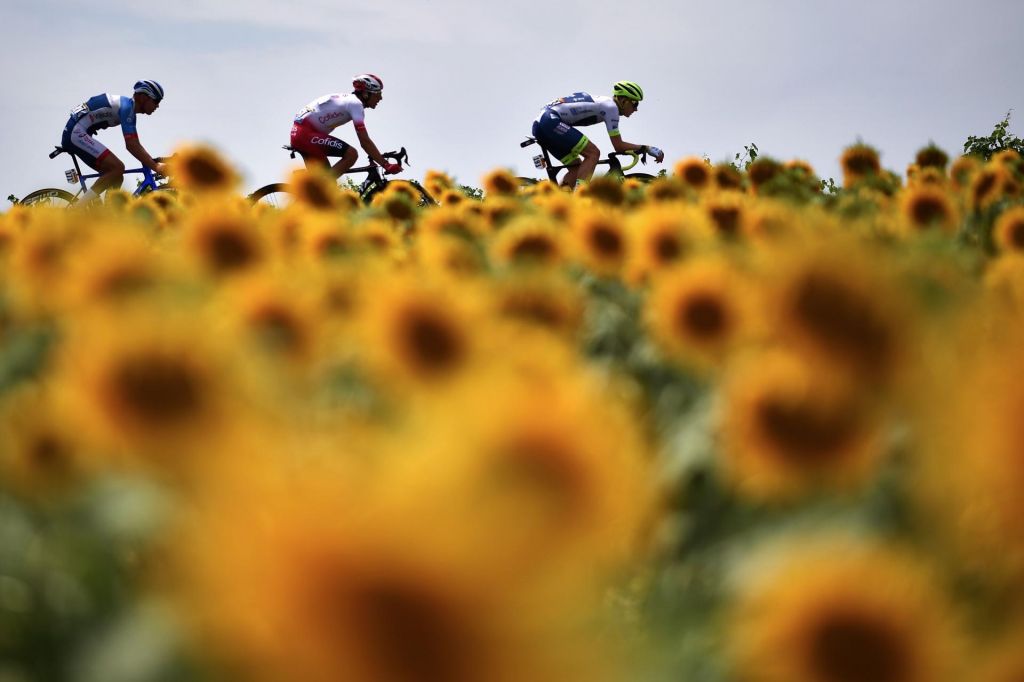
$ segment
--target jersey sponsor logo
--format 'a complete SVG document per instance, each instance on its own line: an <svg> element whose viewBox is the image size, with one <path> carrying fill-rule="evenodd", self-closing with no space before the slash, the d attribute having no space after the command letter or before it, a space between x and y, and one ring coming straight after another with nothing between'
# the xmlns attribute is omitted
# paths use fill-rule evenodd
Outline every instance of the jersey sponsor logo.
<svg viewBox="0 0 1024 682"><path fill-rule="evenodd" d="M323 124L343 116L345 112L340 111L324 114L318 117L318 121Z"/></svg>
<svg viewBox="0 0 1024 682"><path fill-rule="evenodd" d="M340 141L331 137L323 137L315 136L310 138L310 144L319 145L341 148L344 144Z"/></svg>
<svg viewBox="0 0 1024 682"><path fill-rule="evenodd" d="M554 131L558 134L565 134L570 130L570 126L563 122L559 122Z"/></svg>

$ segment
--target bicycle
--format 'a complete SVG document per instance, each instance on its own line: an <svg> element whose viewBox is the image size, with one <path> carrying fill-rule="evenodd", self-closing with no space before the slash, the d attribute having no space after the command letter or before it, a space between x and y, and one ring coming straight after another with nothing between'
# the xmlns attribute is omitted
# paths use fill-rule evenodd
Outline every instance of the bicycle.
<svg viewBox="0 0 1024 682"><path fill-rule="evenodd" d="M16 205L26 205L68 207L74 204L87 189L86 180L99 177L101 173L82 174L80 168L77 156L61 146L55 146L54 151L49 154L49 158L53 159L64 153L68 153L73 160L74 168L65 171L65 176L69 184L73 185L77 182L80 186L80 190L73 194L66 190L55 188L45 188L33 191L20 200L12 195L7 198ZM133 169L126 169L124 174L142 174L143 178L131 195L136 197L151 191L174 191L167 186L165 176L159 176L149 169L142 167ZM168 161L170 157L162 157L153 159L159 163Z"/></svg>
<svg viewBox="0 0 1024 682"><path fill-rule="evenodd" d="M355 188L364 204L369 205L375 196L384 190L391 181L381 174L379 165L371 159L367 165L348 169L341 176L357 173L367 173L366 179ZM272 183L259 188L247 196L252 204L263 203L279 208L287 204L290 196L287 183ZM415 180L403 180L416 190L420 196L419 206L432 205L436 203L427 191ZM392 160L404 166L409 166L407 150L403 147L398 151L393 151L381 154L383 158ZM282 148L290 152L290 157L295 158L298 151L290 145L284 145Z"/></svg>
<svg viewBox="0 0 1024 682"><path fill-rule="evenodd" d="M646 173L626 173L639 163L647 164L647 152L637 153L636 151L618 152L611 151L604 159L597 161L598 166L606 165L610 167L606 175L616 176L625 179L634 179L645 183L654 180L656 176ZM580 164L579 158L568 165L556 165L552 163L551 156L547 149L541 147L542 153L533 157L535 167L546 171L549 180L557 185L558 183L557 177L559 172ZM523 187L539 183L538 179L518 175L517 179ZM522 149L538 143L535 137L529 136L520 145ZM633 161L625 166L620 163L618 156L630 157Z"/></svg>

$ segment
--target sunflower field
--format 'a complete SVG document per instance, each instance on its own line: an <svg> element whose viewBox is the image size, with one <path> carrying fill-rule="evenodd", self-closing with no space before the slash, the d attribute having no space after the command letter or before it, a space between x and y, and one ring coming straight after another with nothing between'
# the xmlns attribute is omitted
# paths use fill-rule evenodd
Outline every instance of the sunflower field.
<svg viewBox="0 0 1024 682"><path fill-rule="evenodd" d="M650 682L1017 682L1024 672L1024 161L1013 150L951 159L933 144L921 150L903 177L880 167L877 150L860 142L842 151L843 187L822 183L808 163L759 157L745 167L687 157L649 185L600 177L571 195L546 182L523 189L505 169L485 176L483 200L468 195L445 173L429 172L422 182L439 205L420 208L411 187L395 180L369 207L329 178L298 170L289 182L294 200L282 209L251 203L239 192L237 172L211 148L185 147L174 156L173 191L136 198L115 191L96 209L11 207L0 220L0 681Z"/></svg>

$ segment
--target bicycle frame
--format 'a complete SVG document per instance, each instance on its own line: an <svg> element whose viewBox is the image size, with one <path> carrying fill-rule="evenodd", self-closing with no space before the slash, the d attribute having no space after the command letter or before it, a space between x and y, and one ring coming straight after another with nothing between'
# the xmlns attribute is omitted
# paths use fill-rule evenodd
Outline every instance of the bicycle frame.
<svg viewBox="0 0 1024 682"><path fill-rule="evenodd" d="M624 152L611 151L605 158L598 161L597 166L608 165L609 169L607 175L623 175L625 171L632 169L637 163L642 161L646 164L646 154L641 155L634 151ZM542 155L534 156L535 167L544 169L551 182L558 184L557 176L559 172L579 165L580 159L566 165L555 165L552 161L549 151L541 146ZM523 148L539 143L535 137L529 137L519 145ZM618 156L632 157L632 162L625 166L620 163Z"/></svg>
<svg viewBox="0 0 1024 682"><path fill-rule="evenodd" d="M73 184L77 181L81 189L75 194L76 198L88 190L87 180L100 177L100 172L82 175L77 155L62 147L57 146L49 156L52 160L63 153L68 153L73 160L74 168L64 172L69 184ZM155 190L161 186L157 182L157 176L148 168L143 167L132 169L126 169L124 174L142 174L143 178L131 196L138 196L146 192Z"/></svg>

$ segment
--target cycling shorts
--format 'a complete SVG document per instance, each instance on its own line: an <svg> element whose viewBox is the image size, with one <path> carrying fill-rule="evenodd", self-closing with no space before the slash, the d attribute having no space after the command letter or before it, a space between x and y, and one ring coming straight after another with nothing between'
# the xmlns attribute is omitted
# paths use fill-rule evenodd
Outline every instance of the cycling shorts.
<svg viewBox="0 0 1024 682"><path fill-rule="evenodd" d="M558 114L546 108L533 124L532 133L542 147L559 159L562 164L567 165L576 159L589 142L588 138L577 129L562 121Z"/></svg>
<svg viewBox="0 0 1024 682"><path fill-rule="evenodd" d="M352 147L343 141L319 131L303 122L299 122L292 125L290 140L290 145L305 157L326 161L329 156L343 156Z"/></svg>
<svg viewBox="0 0 1024 682"><path fill-rule="evenodd" d="M87 118L80 121L69 121L63 133L61 141L62 147L67 151L79 157L89 166L95 170L99 170L98 164L100 160L111 153L108 149L92 136L87 133Z"/></svg>

